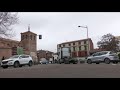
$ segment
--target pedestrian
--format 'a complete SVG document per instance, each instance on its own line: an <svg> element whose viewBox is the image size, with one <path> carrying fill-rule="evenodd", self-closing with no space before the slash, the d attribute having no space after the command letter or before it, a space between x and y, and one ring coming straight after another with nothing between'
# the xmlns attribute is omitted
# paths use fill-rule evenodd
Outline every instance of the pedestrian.
<svg viewBox="0 0 120 90"><path fill-rule="evenodd" d="M6 58L3 56L2 59L3 60Z"/></svg>

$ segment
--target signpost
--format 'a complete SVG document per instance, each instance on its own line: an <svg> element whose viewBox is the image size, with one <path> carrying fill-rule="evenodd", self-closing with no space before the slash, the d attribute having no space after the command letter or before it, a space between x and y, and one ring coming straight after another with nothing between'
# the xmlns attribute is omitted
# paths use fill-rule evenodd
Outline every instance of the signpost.
<svg viewBox="0 0 120 90"><path fill-rule="evenodd" d="M17 47L17 54L20 55L24 53L23 50L23 48L21 47Z"/></svg>

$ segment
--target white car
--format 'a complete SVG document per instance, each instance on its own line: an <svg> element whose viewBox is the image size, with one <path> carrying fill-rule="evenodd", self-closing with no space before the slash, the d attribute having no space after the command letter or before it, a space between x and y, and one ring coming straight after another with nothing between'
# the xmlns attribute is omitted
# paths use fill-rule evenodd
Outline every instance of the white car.
<svg viewBox="0 0 120 90"><path fill-rule="evenodd" d="M87 58L87 63L89 64L94 63L98 64L102 62L107 63L105 64L109 64L111 62L116 63L120 62L119 58L117 54L111 51L100 51L102 52L97 52Z"/></svg>
<svg viewBox="0 0 120 90"><path fill-rule="evenodd" d="M20 67L24 66L22 65L27 65L32 66L33 62L33 60L30 55L15 55L13 56L8 59L3 60L1 63L1 67L6 68L8 68L10 66L14 66L15 68Z"/></svg>

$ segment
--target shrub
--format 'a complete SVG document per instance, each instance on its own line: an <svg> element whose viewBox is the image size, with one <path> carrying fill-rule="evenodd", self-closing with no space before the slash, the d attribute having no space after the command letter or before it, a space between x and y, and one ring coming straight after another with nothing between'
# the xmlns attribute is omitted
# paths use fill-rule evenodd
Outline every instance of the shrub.
<svg viewBox="0 0 120 90"><path fill-rule="evenodd" d="M120 60L120 52L118 55L118 56Z"/></svg>

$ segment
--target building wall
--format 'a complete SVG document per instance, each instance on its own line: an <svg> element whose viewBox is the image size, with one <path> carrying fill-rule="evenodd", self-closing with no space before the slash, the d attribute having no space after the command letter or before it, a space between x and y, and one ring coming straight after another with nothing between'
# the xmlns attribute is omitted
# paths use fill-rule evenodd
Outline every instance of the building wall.
<svg viewBox="0 0 120 90"><path fill-rule="evenodd" d="M0 61L4 55L5 58L6 59L12 56L12 52L11 48L8 48L0 47Z"/></svg>
<svg viewBox="0 0 120 90"><path fill-rule="evenodd" d="M15 47L13 48L20 46L21 48L22 46L24 50L24 54L30 54L30 52L35 53L36 54L35 58L36 60L37 54L37 34L33 33L29 31L22 33L21 34L21 41L17 41L9 39L1 38L0 39L0 47L2 52L0 52L0 55L5 55L6 52L6 57L9 57L14 54L12 53L15 52L15 49L12 48ZM5 48L9 48L10 49L3 49ZM27 39L26 37L27 34ZM31 36L32 34L32 38ZM8 53L7 51L8 50Z"/></svg>
<svg viewBox="0 0 120 90"><path fill-rule="evenodd" d="M12 40L10 39L0 38L0 58L4 56L6 57L4 58L8 58L12 56L12 51L13 53L12 47L17 47L19 45L19 41Z"/></svg>
<svg viewBox="0 0 120 90"><path fill-rule="evenodd" d="M27 32L21 33L21 45L26 49L24 50L29 51L29 55L30 53L31 52L36 52L37 54L37 37L36 39L37 35L29 31Z"/></svg>
<svg viewBox="0 0 120 90"><path fill-rule="evenodd" d="M48 51L44 50L41 50L37 51L37 56L39 61L41 58L46 58L48 60L51 58L53 58L53 52Z"/></svg>
<svg viewBox="0 0 120 90"><path fill-rule="evenodd" d="M34 61L37 62L38 58L37 60L37 34L34 33L30 31L26 31L28 32L21 33L21 40L20 44L24 49L25 54L27 54L31 55Z"/></svg>
<svg viewBox="0 0 120 90"><path fill-rule="evenodd" d="M83 57L87 56L88 44L88 40L86 39L84 39L82 40L73 41L69 42L65 42L57 45L57 48L58 52L61 46L65 47L69 47L71 51L71 56L74 57ZM93 43L91 39L89 39L89 51L92 50L93 50L94 46L93 47ZM80 50L79 48L80 46ZM85 47L86 47L86 48L85 49Z"/></svg>

